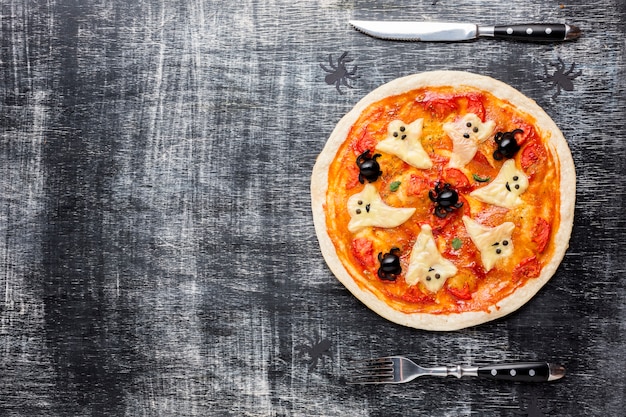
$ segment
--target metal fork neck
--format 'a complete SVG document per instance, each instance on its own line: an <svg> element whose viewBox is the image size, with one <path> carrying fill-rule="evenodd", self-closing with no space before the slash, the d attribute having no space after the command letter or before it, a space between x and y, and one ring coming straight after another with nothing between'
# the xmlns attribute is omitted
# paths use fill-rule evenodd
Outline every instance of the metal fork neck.
<svg viewBox="0 0 626 417"><path fill-rule="evenodd" d="M454 376L458 378L465 376L478 376L478 366L469 366L455 365L453 366L442 366L430 368L425 368L425 374L435 376L445 377L450 376Z"/></svg>

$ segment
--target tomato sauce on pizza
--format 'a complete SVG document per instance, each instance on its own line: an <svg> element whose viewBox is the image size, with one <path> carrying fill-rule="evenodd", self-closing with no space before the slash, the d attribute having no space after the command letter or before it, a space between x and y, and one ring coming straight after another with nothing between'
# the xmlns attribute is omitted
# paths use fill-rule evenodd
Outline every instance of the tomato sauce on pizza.
<svg viewBox="0 0 626 417"><path fill-rule="evenodd" d="M471 311L487 311L501 300L539 276L554 251L553 231L559 227L560 217L559 158L549 145L550 133L541 129L532 115L523 112L506 100L478 88L440 86L415 89L380 99L366 106L351 127L328 167L328 182L324 204L326 229L341 263L359 288L370 292L396 311L407 313L449 314Z"/></svg>

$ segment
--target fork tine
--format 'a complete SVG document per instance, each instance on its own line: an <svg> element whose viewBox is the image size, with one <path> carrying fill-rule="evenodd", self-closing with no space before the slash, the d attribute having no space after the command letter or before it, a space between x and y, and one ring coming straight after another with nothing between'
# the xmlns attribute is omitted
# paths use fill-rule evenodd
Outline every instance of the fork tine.
<svg viewBox="0 0 626 417"><path fill-rule="evenodd" d="M378 370L393 371L393 361L389 358L373 358L369 359L358 360L352 361L347 364L347 368L352 371L357 372L362 372L367 371Z"/></svg>
<svg viewBox="0 0 626 417"><path fill-rule="evenodd" d="M347 377L347 384L371 384L388 383L394 381L394 364L391 358L375 358L353 361L347 364L346 370L352 374Z"/></svg>

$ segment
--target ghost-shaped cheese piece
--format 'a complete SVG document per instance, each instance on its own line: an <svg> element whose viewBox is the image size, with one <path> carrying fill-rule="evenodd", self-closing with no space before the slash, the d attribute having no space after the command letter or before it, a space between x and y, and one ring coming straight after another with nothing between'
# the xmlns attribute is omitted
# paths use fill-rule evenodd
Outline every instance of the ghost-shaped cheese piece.
<svg viewBox="0 0 626 417"><path fill-rule="evenodd" d="M495 121L488 121L484 123L478 116L472 113L468 113L458 120L444 124L443 129L452 140L453 144L453 149L449 164L450 167L459 168L463 167L473 159L478 149L478 145L490 137L494 131L495 125Z"/></svg>
<svg viewBox="0 0 626 417"><path fill-rule="evenodd" d="M469 235L472 241L480 251L482 264L487 272L491 270L499 260L510 256L513 252L512 233L515 227L514 223L510 222L505 222L495 227L487 227L473 220L467 216L463 216L462 220Z"/></svg>
<svg viewBox="0 0 626 417"><path fill-rule="evenodd" d="M361 192L353 195L348 199L347 206L351 219L348 225L348 230L353 233L366 227L372 226L386 228L392 228L400 225L409 219L416 209L414 208L397 208L387 205L380 196L376 188L373 184L366 184Z"/></svg>
<svg viewBox="0 0 626 417"><path fill-rule="evenodd" d="M411 286L421 281L427 289L432 292L436 292L441 289L447 279L453 276L457 273L457 269L453 263L442 256L439 251L433 237L432 228L428 225L422 225L420 234L418 236L412 250L407 271L405 278L406 283Z"/></svg>
<svg viewBox="0 0 626 417"><path fill-rule="evenodd" d="M431 168L433 164L425 150L423 148L420 140L423 126L423 119L417 119L409 125L400 120L395 120L389 123L387 137L376 145L376 149L396 156L414 167L421 169L426 169Z"/></svg>
<svg viewBox="0 0 626 417"><path fill-rule="evenodd" d="M523 202L520 195L526 191L529 185L529 180L523 171L517 168L513 159L509 159L504 163L495 179L487 185L471 192L470 196L486 203L506 208L512 208L519 205Z"/></svg>

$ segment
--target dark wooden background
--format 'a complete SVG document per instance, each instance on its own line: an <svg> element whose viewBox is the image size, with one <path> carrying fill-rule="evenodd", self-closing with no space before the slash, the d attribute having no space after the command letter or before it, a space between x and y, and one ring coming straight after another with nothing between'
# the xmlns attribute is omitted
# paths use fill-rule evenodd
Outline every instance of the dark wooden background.
<svg viewBox="0 0 626 417"><path fill-rule="evenodd" d="M385 1L329 0L295 2L291 0L0 0L0 416L624 416L626 408L626 265L624 261L626 175L626 4L623 0L521 1L437 0ZM360 98L379 85L403 75L435 69L466 70L499 78L536 100L559 125L571 146L578 178L575 224L570 248L555 277L526 306L505 319L458 332L432 333L396 326L377 316L350 295L330 273L319 251L311 218L309 188L311 168L335 124ZM539 358L565 364L570 373L558 383L537 385L474 380L424 379L405 386L346 387L342 374L347 359L404 353L427 365ZM566 22L580 25L585 35L576 42L541 44L484 40L465 43L419 44L374 40L349 28L350 18L461 20L481 23ZM354 76L349 86L328 84L324 68L345 53Z"/></svg>

